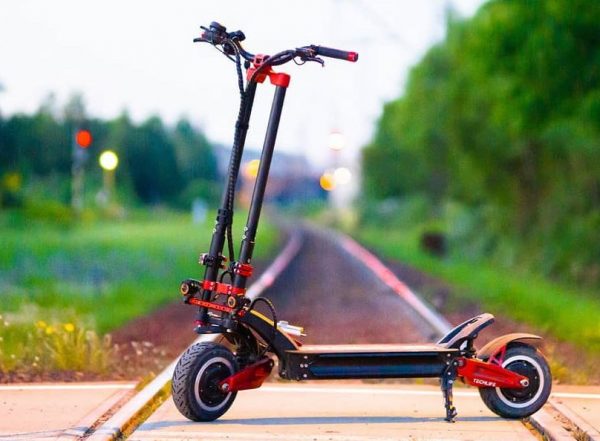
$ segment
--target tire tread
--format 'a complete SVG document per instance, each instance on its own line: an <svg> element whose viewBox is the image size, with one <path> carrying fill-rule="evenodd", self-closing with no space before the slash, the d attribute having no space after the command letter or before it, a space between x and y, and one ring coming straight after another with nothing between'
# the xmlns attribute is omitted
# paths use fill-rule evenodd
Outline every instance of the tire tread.
<svg viewBox="0 0 600 441"><path fill-rule="evenodd" d="M512 407L501 401L495 388L479 388L479 393L485 405L493 412L502 417L512 419L519 419L527 417L536 412L545 404L550 394L552 381L551 373L546 360L540 352L535 347L521 343L517 343L508 347L506 357L513 355L523 355L531 357L537 361L544 372L544 383L539 385L544 389L537 400L528 406L523 408Z"/></svg>
<svg viewBox="0 0 600 441"><path fill-rule="evenodd" d="M196 374L202 364L213 356L218 355L227 355L232 359L235 371L237 367L235 359L229 350L223 346L213 342L201 342L190 346L181 356L174 370L171 387L173 400L176 407L183 416L193 421L211 421L217 418L226 412L235 398L235 393L233 393L227 405L219 413L210 413L198 408L193 397L194 395L194 383Z"/></svg>

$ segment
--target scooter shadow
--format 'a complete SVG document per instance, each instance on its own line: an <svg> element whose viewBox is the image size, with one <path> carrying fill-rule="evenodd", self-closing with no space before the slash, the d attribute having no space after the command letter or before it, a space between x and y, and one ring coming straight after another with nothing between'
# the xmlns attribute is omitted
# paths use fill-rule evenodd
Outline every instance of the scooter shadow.
<svg viewBox="0 0 600 441"><path fill-rule="evenodd" d="M304 425L350 424L400 424L423 423L446 423L443 418L425 417L389 417L385 416L355 417L333 416L329 417L282 417L260 418L226 419L217 420L206 424L217 425L267 426ZM190 426L202 424L197 422L177 420L172 420L144 424L137 430L144 431L150 431L165 428L179 426ZM457 419L457 421L470 422L489 422L498 420L501 418L488 416L474 416L472 417L464 417Z"/></svg>

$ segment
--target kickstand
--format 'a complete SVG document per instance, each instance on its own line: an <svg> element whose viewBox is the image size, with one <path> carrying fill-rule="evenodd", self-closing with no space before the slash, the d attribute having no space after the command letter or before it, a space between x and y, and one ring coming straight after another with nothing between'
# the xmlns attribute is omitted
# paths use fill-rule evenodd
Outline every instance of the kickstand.
<svg viewBox="0 0 600 441"><path fill-rule="evenodd" d="M453 403L453 384L456 379L457 375L457 366L456 361L452 361L446 368L440 381L441 383L441 388L444 398L444 403L446 411L446 415L445 420L452 423L455 422L455 417L457 416L457 412L455 407Z"/></svg>

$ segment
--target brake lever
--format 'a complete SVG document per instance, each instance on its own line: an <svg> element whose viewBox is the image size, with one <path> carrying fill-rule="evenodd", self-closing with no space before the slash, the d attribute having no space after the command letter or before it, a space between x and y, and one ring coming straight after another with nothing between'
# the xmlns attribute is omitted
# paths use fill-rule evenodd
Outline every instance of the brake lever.
<svg viewBox="0 0 600 441"><path fill-rule="evenodd" d="M303 62L315 62L319 64L323 67L325 64L324 60L321 58L316 56L313 56L309 57L300 57Z"/></svg>
<svg viewBox="0 0 600 441"><path fill-rule="evenodd" d="M316 55L316 52L312 48L309 47L297 48L297 57L300 58L301 62L296 64L303 64L306 62L317 62L322 66L326 65L325 64L324 60Z"/></svg>
<svg viewBox="0 0 600 441"><path fill-rule="evenodd" d="M213 44L213 34L210 29L207 28L203 26L200 26L203 32L201 33L200 37L197 37L193 39L193 43L200 42L204 42Z"/></svg>

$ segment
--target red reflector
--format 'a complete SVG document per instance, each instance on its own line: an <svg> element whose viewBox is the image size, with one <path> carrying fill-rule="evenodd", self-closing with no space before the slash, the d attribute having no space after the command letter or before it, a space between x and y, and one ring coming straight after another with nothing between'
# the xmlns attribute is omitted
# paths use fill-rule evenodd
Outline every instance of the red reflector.
<svg viewBox="0 0 600 441"><path fill-rule="evenodd" d="M347 60L352 62L356 62L358 59L358 53L354 52L349 52L348 55Z"/></svg>

